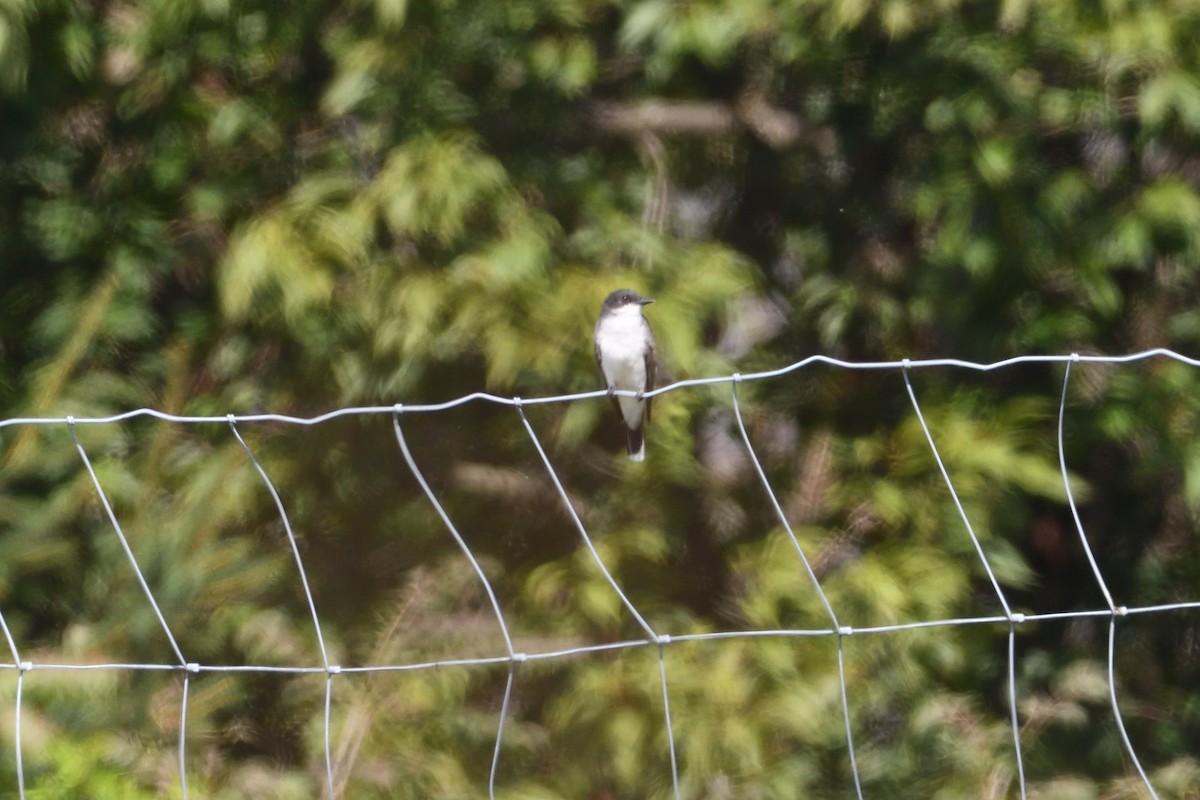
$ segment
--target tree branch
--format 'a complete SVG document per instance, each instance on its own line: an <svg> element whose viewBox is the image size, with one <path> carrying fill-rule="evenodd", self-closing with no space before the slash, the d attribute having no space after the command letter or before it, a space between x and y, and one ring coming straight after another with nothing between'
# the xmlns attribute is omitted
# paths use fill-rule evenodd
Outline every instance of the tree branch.
<svg viewBox="0 0 1200 800"><path fill-rule="evenodd" d="M588 113L589 121L600 133L613 136L640 137L646 134L719 137L732 135L746 129L773 149L781 150L795 145L805 133L804 125L798 116L791 112L770 104L762 95L752 93L744 96L735 104L713 101L682 101L655 99L630 102L603 101L592 104Z"/></svg>

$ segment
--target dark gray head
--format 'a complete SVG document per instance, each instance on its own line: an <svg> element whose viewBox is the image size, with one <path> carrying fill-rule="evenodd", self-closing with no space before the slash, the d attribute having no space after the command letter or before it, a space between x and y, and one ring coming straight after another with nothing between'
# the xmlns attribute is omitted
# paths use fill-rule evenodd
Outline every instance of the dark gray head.
<svg viewBox="0 0 1200 800"><path fill-rule="evenodd" d="M643 298L635 292L629 289L619 289L612 292L605 298L602 309L602 314L612 312L631 306L643 306L654 302L654 299Z"/></svg>

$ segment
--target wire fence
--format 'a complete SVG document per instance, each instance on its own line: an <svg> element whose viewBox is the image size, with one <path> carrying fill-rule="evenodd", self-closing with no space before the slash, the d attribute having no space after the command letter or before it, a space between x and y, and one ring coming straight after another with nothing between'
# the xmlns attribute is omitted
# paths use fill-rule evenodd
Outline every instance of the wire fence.
<svg viewBox="0 0 1200 800"><path fill-rule="evenodd" d="M42 663L25 658L0 609L0 623L12 661L0 669L16 671L15 754L18 796L24 800L27 792L22 745L22 702L25 676L36 671L164 671L182 675L182 700L179 707L178 778L182 798L188 798L187 721L190 682L198 675L222 673L265 673L325 675L323 712L324 790L329 798L337 796L331 733L335 683L352 675L450 668L508 666L488 780L489 797L493 797L516 674L520 664L651 647L657 654L673 795L680 798L679 761L672 723L670 683L664 652L675 643L768 637L831 637L835 639L845 741L856 798L864 797L855 744L843 650L844 639L926 628L999 625L1007 626L1006 696L1012 735L1012 756L1022 799L1027 792L1016 684L1017 630L1028 623L1089 618L1108 618L1107 693L1124 752L1151 798L1159 796L1126 729L1119 702L1114 664L1116 624L1120 618L1200 608L1200 600L1144 606L1118 605L1093 554L1072 490L1063 442L1072 367L1079 364L1119 365L1161 357L1199 368L1200 361L1163 348L1120 356L1070 354L1016 357L991 363L946 359L851 362L816 355L776 370L679 381L644 394L645 398L701 386L728 385L732 410L741 441L763 491L827 617L826 627L674 634L651 627L607 567L524 409L529 406L564 403L607 397L606 390L525 399L475 393L440 403L344 408L309 418L267 413L217 416L182 416L145 408L105 417L14 418L0 421L0 430L20 426L66 426L114 532L174 655L173 663ZM850 370L900 371L910 405L1002 612L996 615L925 620L867 627L851 627L835 611L764 469L746 427L737 389L741 384L777 378L819 364ZM484 589L504 642L504 652L492 656L345 667L331 662L317 606L289 517L276 486L241 434L239 426L268 422L312 427L338 418L390 415L395 439L407 466ZM188 660L159 605L76 429L83 425L106 425L143 417L174 423L227 425L272 498L287 537L320 652L321 664L302 666L204 664ZM586 550L623 607L645 636L640 638L535 652L521 652L514 646L508 622L490 580L416 463L404 433L404 419L479 402L499 404L514 408ZM1034 614L1015 613L978 537L939 450L911 380L912 371L936 368L991 371L1031 363L1064 365L1057 419L1057 449L1064 490L1080 544L1105 603L1104 608Z"/></svg>

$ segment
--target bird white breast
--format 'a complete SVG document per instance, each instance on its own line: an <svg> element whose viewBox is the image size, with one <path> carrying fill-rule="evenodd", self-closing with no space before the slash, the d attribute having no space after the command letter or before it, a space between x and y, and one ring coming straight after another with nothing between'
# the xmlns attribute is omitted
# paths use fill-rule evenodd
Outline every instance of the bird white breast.
<svg viewBox="0 0 1200 800"><path fill-rule="evenodd" d="M646 346L644 323L639 306L631 305L617 310L600 321L597 333L603 371L615 388L637 391L645 388L646 378L645 362Z"/></svg>
<svg viewBox="0 0 1200 800"><path fill-rule="evenodd" d="M632 305L619 308L599 321L595 338L599 346L601 368L611 388L632 391L645 390L647 378L645 362L646 350L645 322L641 314L641 306ZM623 416L631 428L641 425L644 402L632 397L617 397Z"/></svg>

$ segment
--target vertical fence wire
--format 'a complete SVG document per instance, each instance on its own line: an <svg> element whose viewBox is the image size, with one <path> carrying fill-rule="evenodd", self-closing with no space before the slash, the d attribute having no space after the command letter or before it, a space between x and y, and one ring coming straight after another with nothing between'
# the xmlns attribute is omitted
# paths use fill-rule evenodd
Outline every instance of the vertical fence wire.
<svg viewBox="0 0 1200 800"><path fill-rule="evenodd" d="M326 673L323 738L328 798L334 800L335 794L331 750L330 711L333 675L338 671L331 665L314 598L307 576L296 538L285 507L275 485L238 430L236 418L232 414L227 417L230 430L245 453L271 495L284 528L295 563L307 605L309 609L323 666Z"/></svg>
<svg viewBox="0 0 1200 800"><path fill-rule="evenodd" d="M939 472L948 490L962 522L1001 606L1009 622L1008 662L1007 666L1009 689L1009 706L1018 775L1020 795L1024 799L1027 795L1021 744L1018 712L1016 704L1014 683L1015 677L1015 617L966 511L938 449L912 384L909 368L907 364L902 373L907 394Z"/></svg>
<svg viewBox="0 0 1200 800"><path fill-rule="evenodd" d="M671 711L664 651L666 645L670 643L670 636L665 634L658 637L657 653L664 712L666 723L665 727L667 736L674 798L680 799L680 789L676 745L673 731Z"/></svg>
<svg viewBox="0 0 1200 800"><path fill-rule="evenodd" d="M1124 748L1151 796L1157 800L1158 795L1139 759L1125 726L1116 691L1115 658L1115 629L1118 616L1125 616L1126 609L1115 604L1088 541L1072 490L1066 460L1064 438L1065 417L1072 364L1078 362L1079 356L1073 353L1071 359L1066 362L1058 416L1057 434L1058 456L1066 495L1080 543L1086 555L1097 583L1102 592L1111 612L1109 627L1107 662L1107 678L1110 701L1115 721Z"/></svg>
<svg viewBox="0 0 1200 800"><path fill-rule="evenodd" d="M443 523L470 564L485 590L503 637L510 664L499 720L491 768L489 772L489 797L494 798L494 785L501 749L501 745L513 682L516 659L508 627L493 588L480 564L452 521L448 513L440 502L417 465L404 436L399 421L403 406L396 406L392 419L394 434L406 464Z"/></svg>
<svg viewBox="0 0 1200 800"><path fill-rule="evenodd" d="M745 425L739 402L737 389L741 381L741 375L735 374L731 386L732 409L747 453L776 515L796 553L830 620L833 630L837 636L837 656L844 727L856 796L863 800L863 793L854 743L844 665L843 637L852 634L852 629L841 625L784 511L756 453Z"/></svg>
<svg viewBox="0 0 1200 800"><path fill-rule="evenodd" d="M1016 684L1016 625L1024 620L1024 614L1010 614L1007 638L1007 696L1012 734L1018 774L1020 795L1023 800L1027 797L1027 789L1023 755L1021 743L1019 714Z"/></svg>
<svg viewBox="0 0 1200 800"><path fill-rule="evenodd" d="M187 714L189 698L191 675L199 671L199 664L190 663L185 666L183 673L183 680L181 696L181 704L177 753L181 785L181 800L188 800L188 787L186 777L186 746Z"/></svg>
<svg viewBox="0 0 1200 800"><path fill-rule="evenodd" d="M14 745L19 795L20 800L24 800L25 796L24 785L24 775L21 738L21 697L23 685L23 677L26 667L22 661L14 638L2 613L0 613L0 626L18 672L16 692L14 730Z"/></svg>
<svg viewBox="0 0 1200 800"><path fill-rule="evenodd" d="M1072 489L1066 462L1064 439L1064 429L1065 413L1072 366L1076 357L1074 353L1071 360L1065 364L1063 384L1060 401L1057 425L1057 451L1064 488L1069 507L1082 548L1089 564L1093 575L1109 609L1115 612L1115 604L1087 539Z"/></svg>
<svg viewBox="0 0 1200 800"><path fill-rule="evenodd" d="M669 749L674 797L679 800L680 794L676 752L671 715L667 693L667 678L661 648L670 641L670 637L661 637L646 621L620 587L600 557L568 494L525 413L523 405L518 397L515 406L521 420L561 499L594 562L609 585L652 642L659 645L659 663L663 686L665 723Z"/></svg>
<svg viewBox="0 0 1200 800"><path fill-rule="evenodd" d="M15 703L15 725L14 732L18 787L20 800L26 800L22 750L22 704L25 673L31 668L27 662L18 662L18 670Z"/></svg>
<svg viewBox="0 0 1200 800"><path fill-rule="evenodd" d="M78 436L73 418L68 417L68 427L79 455L90 477L112 526L118 537L123 550L134 572L138 582L160 625L178 661L178 665L185 670L183 700L185 704L181 719L185 720L186 714L187 662L146 580L104 489ZM180 737L178 747L179 777L183 800L187 800L187 784L185 730L181 723Z"/></svg>
<svg viewBox="0 0 1200 800"><path fill-rule="evenodd" d="M544 449L536 433L527 418L522 405L518 403L516 407L521 420L564 505L593 561L623 605L652 642L657 642L658 635L643 617L621 588L597 552L590 536Z"/></svg>
<svg viewBox="0 0 1200 800"><path fill-rule="evenodd" d="M96 490L107 516L117 535L123 550L134 572L135 576L167 639L180 667L186 665L186 660L145 578L123 530L86 452L79 439L73 418L68 418L68 426L76 448Z"/></svg>
<svg viewBox="0 0 1200 800"><path fill-rule="evenodd" d="M495 799L495 783L498 770L502 743L505 725L509 710L510 703L515 677L515 673L518 659L515 654L509 665L499 718L498 728L493 751L493 755L488 780L488 790L489 798Z"/></svg>

